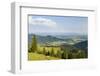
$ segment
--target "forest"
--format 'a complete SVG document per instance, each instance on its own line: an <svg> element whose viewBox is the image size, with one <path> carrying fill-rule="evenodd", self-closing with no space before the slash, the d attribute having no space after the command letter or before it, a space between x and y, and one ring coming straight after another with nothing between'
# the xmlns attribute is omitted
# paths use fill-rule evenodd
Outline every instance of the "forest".
<svg viewBox="0 0 100 76"><path fill-rule="evenodd" d="M77 59L88 58L87 43L88 45L87 38L86 40L85 36L76 36L78 37L72 36L67 38L67 35L64 39L64 35L63 37L61 36L52 36L50 35L42 36L34 34L32 34L28 36L28 59L29 61L38 60L51 60L66 59Z"/></svg>

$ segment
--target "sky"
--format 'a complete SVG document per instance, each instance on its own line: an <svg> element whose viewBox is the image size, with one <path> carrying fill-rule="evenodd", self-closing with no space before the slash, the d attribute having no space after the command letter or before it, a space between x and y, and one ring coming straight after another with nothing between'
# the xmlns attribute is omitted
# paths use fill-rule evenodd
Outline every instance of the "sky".
<svg viewBox="0 0 100 76"><path fill-rule="evenodd" d="M29 33L28 31L29 35L31 33L37 34L38 33L72 33L83 34L87 34L88 30L88 17L84 17L74 16L50 16L36 15L29 15L28 18L28 29Z"/></svg>

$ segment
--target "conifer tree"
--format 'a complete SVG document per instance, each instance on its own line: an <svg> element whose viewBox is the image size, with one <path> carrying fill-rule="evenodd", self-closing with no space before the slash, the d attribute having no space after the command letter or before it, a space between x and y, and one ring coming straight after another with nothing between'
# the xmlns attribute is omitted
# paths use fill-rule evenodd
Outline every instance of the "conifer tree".
<svg viewBox="0 0 100 76"><path fill-rule="evenodd" d="M68 52L64 51L63 51L62 55L62 59L68 59Z"/></svg>
<svg viewBox="0 0 100 76"><path fill-rule="evenodd" d="M31 51L32 52L36 52L37 50L37 42L36 35L33 35L32 39L31 48L30 47Z"/></svg>
<svg viewBox="0 0 100 76"><path fill-rule="evenodd" d="M61 58L62 56L62 54L60 50L58 50L57 53L57 57Z"/></svg>
<svg viewBox="0 0 100 76"><path fill-rule="evenodd" d="M56 56L54 54L54 49L52 47L50 55L52 56Z"/></svg>
<svg viewBox="0 0 100 76"><path fill-rule="evenodd" d="M44 46L43 49L43 54L46 55L46 50Z"/></svg>

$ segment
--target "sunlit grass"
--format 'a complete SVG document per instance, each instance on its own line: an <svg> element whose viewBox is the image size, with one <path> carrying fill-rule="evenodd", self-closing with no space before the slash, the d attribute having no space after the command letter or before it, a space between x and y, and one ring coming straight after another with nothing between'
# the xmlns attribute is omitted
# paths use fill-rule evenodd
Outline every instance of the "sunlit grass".
<svg viewBox="0 0 100 76"><path fill-rule="evenodd" d="M50 56L42 55L44 54L32 53L28 53L28 60L31 60L29 61L34 60L56 60L60 58Z"/></svg>

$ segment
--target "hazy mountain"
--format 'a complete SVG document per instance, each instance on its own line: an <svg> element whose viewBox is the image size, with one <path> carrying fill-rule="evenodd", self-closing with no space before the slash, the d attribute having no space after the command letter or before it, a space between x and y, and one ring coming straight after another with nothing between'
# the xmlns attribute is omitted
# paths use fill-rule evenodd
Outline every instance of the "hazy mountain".
<svg viewBox="0 0 100 76"><path fill-rule="evenodd" d="M82 41L84 42L75 43L77 44L73 45L75 47L80 49L87 50L88 45L88 41Z"/></svg>
<svg viewBox="0 0 100 76"><path fill-rule="evenodd" d="M77 35L81 36L79 35L85 35L87 34L75 33L59 33L61 32L57 33L59 32L48 33L44 32L46 33L34 33L37 35L48 36L46 35L57 36L62 36L60 35L65 36L79 36ZM31 32L30 34L32 34Z"/></svg>
<svg viewBox="0 0 100 76"><path fill-rule="evenodd" d="M78 35L54 35L56 36L50 35L45 35L47 36L41 35L36 35L38 43L43 44L47 43L60 44L64 43L73 45L74 44L84 41L88 40L87 39L87 37L86 36ZM28 42L31 43L32 38L33 34L29 34L28 37Z"/></svg>
<svg viewBox="0 0 100 76"><path fill-rule="evenodd" d="M57 38L49 35L45 36L36 35L37 39L38 42L41 43L47 43L59 41L66 41L63 39ZM32 38L32 34L28 36L28 40L30 44Z"/></svg>

